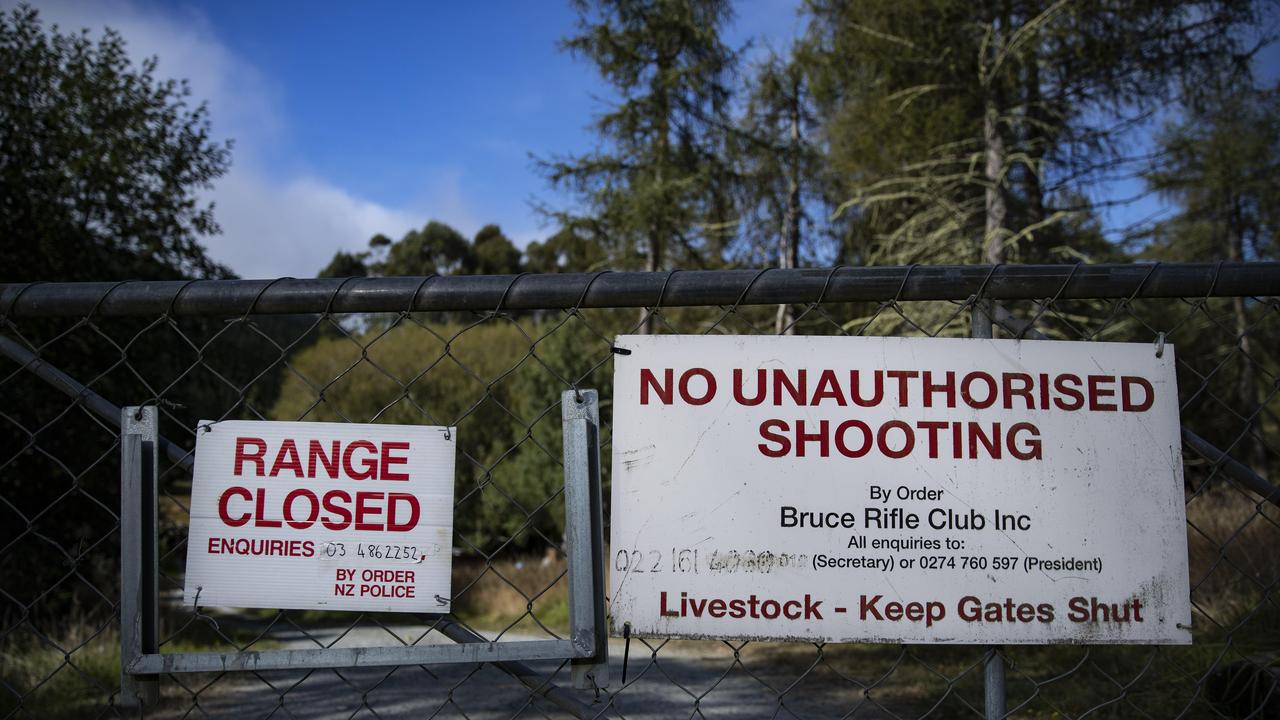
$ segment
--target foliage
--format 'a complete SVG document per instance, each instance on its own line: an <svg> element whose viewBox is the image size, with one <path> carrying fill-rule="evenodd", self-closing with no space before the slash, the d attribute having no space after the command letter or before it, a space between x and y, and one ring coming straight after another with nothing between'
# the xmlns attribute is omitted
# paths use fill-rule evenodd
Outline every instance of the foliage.
<svg viewBox="0 0 1280 720"><path fill-rule="evenodd" d="M339 250L319 275L323 277L418 276L457 274L512 274L524 271L521 253L496 224L490 224L480 229L471 241L449 225L432 220L421 229L410 230L397 242L380 233L373 236L368 243L368 250L356 253Z"/></svg>
<svg viewBox="0 0 1280 720"><path fill-rule="evenodd" d="M618 96L617 104L596 118L593 127L604 147L588 154L542 161L540 165L553 186L571 192L587 212L545 210L563 225L607 247L614 267L642 266L650 271L675 266L717 266L732 223L729 172L724 156L723 126L727 124L729 89L727 84L735 58L717 35L731 13L725 0L602 0L593 4L582 0L574 3L578 16L577 34L563 41L562 48L591 63Z"/></svg>
<svg viewBox="0 0 1280 720"><path fill-rule="evenodd" d="M1218 95L1200 98L1181 122L1168 125L1159 137L1163 160L1145 175L1149 186L1175 203L1179 212L1156 227L1152 243L1144 249L1150 257L1185 261L1221 258L1232 260L1270 260L1280 257L1275 235L1280 225L1280 87L1267 90L1224 88Z"/></svg>
<svg viewBox="0 0 1280 720"><path fill-rule="evenodd" d="M561 538L563 513L559 402L561 391L577 380L588 387L605 387L607 373L594 370L600 355L581 352L585 344L602 342L577 322L569 322L547 336L554 325L536 321L496 318L475 323L433 322L417 317L396 323L391 329L325 338L290 359L292 370L268 416L276 420L338 421L452 425L458 429L455 524L467 552L493 552L507 542L522 548L540 548Z"/></svg>
<svg viewBox="0 0 1280 720"><path fill-rule="evenodd" d="M1280 224L1280 89L1261 90L1241 85L1229 76L1199 90L1181 122L1169 124L1160 135L1161 161L1146 173L1148 186L1175 203L1176 213L1156 225L1141 253L1149 258L1182 261L1210 260L1253 261L1277 259L1276 231ZM1231 385L1204 410L1220 418L1213 428L1214 440L1246 458L1250 466L1267 477L1271 464L1266 440L1280 430L1280 418L1267 411L1267 399L1274 394L1273 381L1280 369L1264 348L1276 346L1280 339L1264 320L1271 309L1253 300L1239 297L1230 299L1230 310L1214 325L1196 328L1183 347L1221 358L1212 376Z"/></svg>
<svg viewBox="0 0 1280 720"><path fill-rule="evenodd" d="M604 245L571 228L565 228L554 234L544 241L530 243L525 250L526 262L526 270L530 272L574 272L603 270L611 266L611 260Z"/></svg>
<svg viewBox="0 0 1280 720"><path fill-rule="evenodd" d="M810 4L811 26L797 57L809 70L826 135L834 182L848 200L842 210L854 215L850 252L854 260L867 263L1039 261L1106 254L1108 247L1097 238L1070 232L1106 202L1090 196L1095 183L1133 172L1133 159L1125 154L1124 138L1179 88L1248 54L1240 32L1257 19L1258 4L1247 0L1191 1L1171 0L1117 5L1089 0L1009 3L924 0L855 3L844 0L816 0Z"/></svg>
<svg viewBox="0 0 1280 720"><path fill-rule="evenodd" d="M229 275L229 271L208 259L197 239L218 232L211 205L201 203L197 194L228 169L230 144L212 141L205 105L190 107L187 83L157 78L155 57L133 66L120 36L109 29L95 43L86 32L62 35L56 27L46 32L35 10L23 6L0 16L0 237L0 281L57 280L96 280Z"/></svg>
<svg viewBox="0 0 1280 720"><path fill-rule="evenodd" d="M473 240L469 259L465 266L467 272L473 274L514 274L522 271L521 253L502 232L497 224L489 224L478 231Z"/></svg>
<svg viewBox="0 0 1280 720"><path fill-rule="evenodd" d="M798 62L771 53L756 69L746 89L750 94L730 140L738 185L742 222L739 235L741 246L734 254L735 259L748 266L775 265L782 267L797 267L804 249L811 260L816 253L817 247L801 248L800 241L804 230L814 233L822 226L808 209L812 206L825 204L824 190L827 170L820 147L816 141L817 117L804 67Z"/></svg>

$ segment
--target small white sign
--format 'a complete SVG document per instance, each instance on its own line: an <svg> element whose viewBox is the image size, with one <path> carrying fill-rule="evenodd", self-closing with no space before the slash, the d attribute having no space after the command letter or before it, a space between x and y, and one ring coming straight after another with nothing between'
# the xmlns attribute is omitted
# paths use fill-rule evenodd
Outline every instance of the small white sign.
<svg viewBox="0 0 1280 720"><path fill-rule="evenodd" d="M452 525L456 429L443 427L305 422L204 421L199 424L193 477L184 600L186 605L371 611L448 612L450 608Z"/></svg>
<svg viewBox="0 0 1280 720"><path fill-rule="evenodd" d="M1158 356L1150 344L898 338L623 336L616 341L610 558L612 631L656 636L929 643L1189 643L1191 639L1183 479L1173 347Z"/></svg>

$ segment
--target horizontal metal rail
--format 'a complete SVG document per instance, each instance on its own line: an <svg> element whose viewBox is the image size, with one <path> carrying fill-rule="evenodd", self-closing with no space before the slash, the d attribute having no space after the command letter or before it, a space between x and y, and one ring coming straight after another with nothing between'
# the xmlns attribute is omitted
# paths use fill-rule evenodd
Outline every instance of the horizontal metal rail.
<svg viewBox="0 0 1280 720"><path fill-rule="evenodd" d="M1232 263L864 267L797 269L578 273L329 279L157 281L0 284L0 315L14 318L151 315L204 316L415 311L520 310L534 309L759 304L904 300L962 300L979 294L994 299L1263 296L1280 294L1280 263Z"/></svg>
<svg viewBox="0 0 1280 720"><path fill-rule="evenodd" d="M15 362L66 395L82 403L85 408L109 424L119 428L121 409L51 364L43 360L25 347L5 336L0 336L0 354ZM160 449L170 461L188 472L192 471L194 463L193 454L176 443L160 435L158 439Z"/></svg>
<svg viewBox="0 0 1280 720"><path fill-rule="evenodd" d="M592 648L581 649L570 640L531 640L508 642L471 642L448 645L420 645L377 647L322 648L227 652L202 652L141 654L125 668L129 674L283 670L328 668L371 667L447 663L480 663L546 659L559 660L590 655Z"/></svg>

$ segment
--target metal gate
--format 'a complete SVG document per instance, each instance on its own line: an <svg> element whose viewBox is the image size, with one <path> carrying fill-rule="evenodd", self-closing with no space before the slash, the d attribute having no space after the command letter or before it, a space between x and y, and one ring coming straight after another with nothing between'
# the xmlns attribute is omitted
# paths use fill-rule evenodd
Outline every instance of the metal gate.
<svg viewBox="0 0 1280 720"><path fill-rule="evenodd" d="M0 671L0 717L654 717L1274 717L1280 704L1276 661L1280 653L1280 492L1273 483L1280 452L1280 360L1280 265L1271 263L1183 265L973 266L236 281L0 285ZM644 325L664 333L962 336L1176 343L1182 410L1194 641L1191 647L1020 646L1007 648L691 641L638 637L603 642L600 559L608 533L593 524L592 448L610 444L612 338ZM199 418L425 423L459 427L451 616L185 609L181 597L194 428ZM588 408L598 390L598 424Z"/></svg>

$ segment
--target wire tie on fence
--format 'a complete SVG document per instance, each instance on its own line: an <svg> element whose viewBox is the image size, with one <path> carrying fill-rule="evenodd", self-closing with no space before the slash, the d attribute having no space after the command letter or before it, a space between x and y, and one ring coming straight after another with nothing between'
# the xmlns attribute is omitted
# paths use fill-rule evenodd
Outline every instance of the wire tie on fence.
<svg viewBox="0 0 1280 720"><path fill-rule="evenodd" d="M197 591L192 603L196 617L204 620L216 631L220 632L220 627L215 618L202 612L199 602L199 598L202 591L202 586L198 586Z"/></svg>
<svg viewBox="0 0 1280 720"><path fill-rule="evenodd" d="M611 346L611 353L618 355L624 355L624 356L632 354L632 350L626 348L615 346Z"/></svg>
<svg viewBox="0 0 1280 720"><path fill-rule="evenodd" d="M1155 356L1158 358L1162 358L1165 346L1166 337L1165 332L1162 331L1158 333L1155 343Z"/></svg>
<svg viewBox="0 0 1280 720"><path fill-rule="evenodd" d="M629 658L629 650L631 635L631 624L627 621L623 627L624 653L622 667L622 678L621 682L625 685L626 681Z"/></svg>

